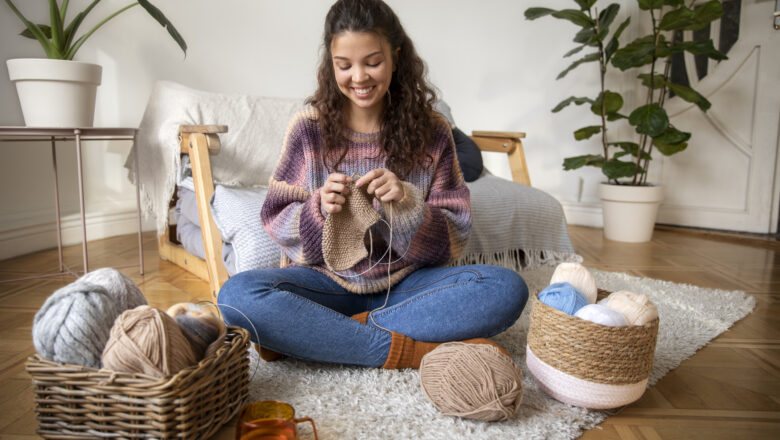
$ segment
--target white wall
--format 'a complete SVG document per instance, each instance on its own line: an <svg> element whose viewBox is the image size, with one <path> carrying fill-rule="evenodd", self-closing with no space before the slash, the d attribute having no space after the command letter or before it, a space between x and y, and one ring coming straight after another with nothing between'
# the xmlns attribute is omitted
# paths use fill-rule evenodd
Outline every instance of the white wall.
<svg viewBox="0 0 780 440"><path fill-rule="evenodd" d="M599 123L581 106L552 115L550 108L569 95L593 96L597 93L598 79L595 62L557 82L554 77L572 61L561 56L573 46L574 25L547 17L530 23L522 14L528 6L562 8L574 5L571 0L389 0L429 67L430 78L452 109L456 123L464 130L526 131L526 152L533 185L558 197L564 204L571 223L600 224L600 213L595 189L602 176L596 169L563 172L561 164L564 157L600 151L596 141L575 142L571 133L581 126ZM185 38L190 47L186 59L164 30L137 6L92 36L75 59L103 65L103 83L98 90L95 126L138 126L154 81L162 79L180 82L190 87L214 91L304 98L313 93L323 20L332 0L169 0L156 2ZM0 143L0 259L55 245L50 148L47 144ZM88 143L84 157L89 239L134 232L135 194L122 165L130 147L126 142ZM67 244L80 241L73 146L65 144L58 146L61 192ZM0 59L43 56L37 42L16 36L22 26L4 3L0 3ZM0 125L21 125L23 121L13 86L7 79L6 65L0 64ZM43 22L47 11L44 1L15 3L34 21ZM495 173L507 176L510 169L502 157L487 157L488 167ZM92 23L123 2L103 2L93 13ZM77 11L87 0L71 0L71 11ZM633 1L618 0L625 6L618 20L622 20ZM580 180L583 191L578 197Z"/></svg>

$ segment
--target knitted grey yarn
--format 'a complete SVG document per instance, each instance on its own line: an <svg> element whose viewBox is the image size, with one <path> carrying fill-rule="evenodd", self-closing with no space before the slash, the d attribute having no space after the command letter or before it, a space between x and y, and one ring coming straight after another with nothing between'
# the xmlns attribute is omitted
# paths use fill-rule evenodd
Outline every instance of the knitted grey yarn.
<svg viewBox="0 0 780 440"><path fill-rule="evenodd" d="M78 280L54 292L45 302L34 317L33 330L33 340L35 348L42 357L58 362L82 365L99 368L103 349L109 337L111 328L117 316L123 312L115 298L104 286Z"/></svg>
<svg viewBox="0 0 780 440"><path fill-rule="evenodd" d="M86 274L74 282L58 290L49 297L35 316L33 327L33 341L36 349L42 357L59 362L77 364L99 368L102 352L109 337L110 331L116 317L126 310L148 303L140 290L129 277L112 268L101 268Z"/></svg>
<svg viewBox="0 0 780 440"><path fill-rule="evenodd" d="M79 280L98 285L105 288L109 294L119 303L119 307L122 311L135 308L140 305L147 305L147 301L138 286L126 275L113 268L102 268L90 272L82 276Z"/></svg>

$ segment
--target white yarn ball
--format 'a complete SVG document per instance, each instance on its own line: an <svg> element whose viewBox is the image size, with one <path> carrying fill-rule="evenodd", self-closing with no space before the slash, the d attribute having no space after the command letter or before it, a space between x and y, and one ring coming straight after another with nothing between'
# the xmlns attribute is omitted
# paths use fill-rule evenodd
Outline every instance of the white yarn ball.
<svg viewBox="0 0 780 440"><path fill-rule="evenodd" d="M583 293L591 304L596 303L598 290L595 280L589 270L579 263L566 262L558 264L549 283L551 284L563 282L568 282L578 290Z"/></svg>
<svg viewBox="0 0 780 440"><path fill-rule="evenodd" d="M658 314L656 306L651 303L646 295L633 293L628 291L618 291L611 294L599 303L622 313L630 325L643 325L657 318Z"/></svg>
<svg viewBox="0 0 780 440"><path fill-rule="evenodd" d="M104 287L109 295L115 299L120 310L129 310L141 305L146 305L147 301L143 294L137 285L126 275L113 268L100 268L84 275L78 280L85 282L98 285Z"/></svg>
<svg viewBox="0 0 780 440"><path fill-rule="evenodd" d="M609 326L625 326L630 325L623 314L611 308L601 304L590 304L579 309L574 316L599 324Z"/></svg>

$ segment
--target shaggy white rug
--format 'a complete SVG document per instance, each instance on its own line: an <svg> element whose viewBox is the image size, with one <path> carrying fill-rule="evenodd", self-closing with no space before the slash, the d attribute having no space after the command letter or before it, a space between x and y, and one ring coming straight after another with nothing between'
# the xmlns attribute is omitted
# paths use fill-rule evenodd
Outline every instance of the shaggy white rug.
<svg viewBox="0 0 780 440"><path fill-rule="evenodd" d="M269 363L260 360L252 349L250 371L253 376L250 386L250 400L279 400L293 404L298 417L311 417L316 421L319 439L569 439L576 438L608 417L607 412L586 410L560 403L540 390L525 366L525 350L529 311L528 306L519 321L509 329L493 339L507 349L524 371L524 391L523 404L511 420L500 422L480 422L442 415L424 396L420 388L417 370L388 370L357 368L299 361L290 359ZM752 311L756 300L740 291L716 290L594 270L593 274L599 287L610 291L625 290L646 294L659 307L660 325L653 371L649 380L649 387L734 323ZM537 292L546 286L554 267L522 271L531 292ZM302 439L314 438L308 424L300 424Z"/></svg>

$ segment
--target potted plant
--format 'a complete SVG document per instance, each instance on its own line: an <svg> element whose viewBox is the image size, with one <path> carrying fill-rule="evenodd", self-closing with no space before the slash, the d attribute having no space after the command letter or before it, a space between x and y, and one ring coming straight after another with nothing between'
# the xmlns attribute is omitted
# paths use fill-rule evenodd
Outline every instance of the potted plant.
<svg viewBox="0 0 780 440"><path fill-rule="evenodd" d="M601 134L601 151L597 154L586 154L563 159L563 169L572 170L587 166L599 167L608 181L600 184L599 194L603 204L604 232L607 239L630 242L643 242L651 239L659 205L663 198L663 187L647 182L648 170L654 151L669 156L685 150L692 135L673 125L664 109L665 100L672 94L696 105L704 112L712 105L705 97L689 87L670 81L671 56L685 51L719 60L726 59L725 55L716 50L711 39L703 41L683 41L683 31L701 29L723 15L722 4L717 0L711 0L695 8L681 0L636 0L639 8L651 24L651 32L621 47L618 39L631 21L630 16L611 31L612 26L621 6L613 2L600 11L595 5L598 0L573 0L579 8L559 10L535 7L525 10L526 19L532 20L549 15L570 22L580 27L573 40L578 45L563 56L568 57L587 49L591 51L575 61L558 75L558 80L581 65L597 62L601 89L596 97L568 97L551 110L557 112L572 104L578 105L589 104L591 113L598 117L600 123L583 127L574 132L574 138L579 141ZM607 87L607 70L615 67L623 72L644 67L635 79L645 90L643 103L629 112L624 109L624 99L620 93ZM629 140L616 140L607 128L627 122L636 136Z"/></svg>
<svg viewBox="0 0 780 440"><path fill-rule="evenodd" d="M147 0L139 0L121 8L108 15L87 32L77 36L80 25L101 0L91 1L83 10L72 16L68 22L68 1L48 0L49 12L49 24L37 24L27 19L11 0L4 1L25 26L22 36L38 40L46 54L46 59L28 58L7 60L10 81L15 82L26 125L31 126L62 127L89 127L93 124L96 90L101 81L102 66L72 60L85 41L104 25L118 15L135 6L139 5L164 27L186 55L187 44L165 15Z"/></svg>

